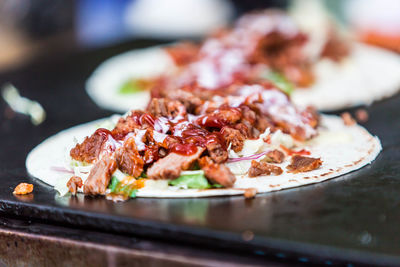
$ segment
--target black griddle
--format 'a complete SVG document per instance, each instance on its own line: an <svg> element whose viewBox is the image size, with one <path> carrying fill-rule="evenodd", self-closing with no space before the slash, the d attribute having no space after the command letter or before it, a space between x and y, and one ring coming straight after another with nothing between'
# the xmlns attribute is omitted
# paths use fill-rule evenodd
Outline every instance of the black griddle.
<svg viewBox="0 0 400 267"><path fill-rule="evenodd" d="M0 101L0 214L7 216L82 229L88 229L120 235L141 237L160 240L176 244L182 244L245 254L251 257L274 257L278 259L289 259L304 263L341 264L357 264L400 265L400 95L378 102L367 108L370 118L364 125L370 132L379 136L382 142L383 150L374 163L360 170L323 183L259 195L254 200L246 200L242 197L217 197L193 199L133 199L124 203L114 203L101 198L83 197L58 197L52 188L35 179L29 178L25 168L25 159L28 152L46 138L65 128L111 115L111 112L100 109L89 99L84 90L85 81L96 66L109 57L129 49L156 44L148 41L140 41L103 49L81 51L65 56L61 55L39 59L27 66L0 74L0 83L11 82L17 87L22 95L40 102L47 112L47 119L41 126L33 126L28 117L18 114L13 114L3 100ZM13 189L19 182L31 182L35 187L33 195L17 197L12 194Z"/></svg>

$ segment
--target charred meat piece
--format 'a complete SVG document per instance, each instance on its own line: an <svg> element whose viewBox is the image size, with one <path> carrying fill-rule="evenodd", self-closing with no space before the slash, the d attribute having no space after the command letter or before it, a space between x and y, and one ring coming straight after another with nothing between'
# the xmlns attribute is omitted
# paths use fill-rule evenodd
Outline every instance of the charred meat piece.
<svg viewBox="0 0 400 267"><path fill-rule="evenodd" d="M274 125L272 121L266 117L264 116L259 116L256 121L255 126L255 128L261 132L261 133L265 132L266 129L269 128L272 130L274 129Z"/></svg>
<svg viewBox="0 0 400 267"><path fill-rule="evenodd" d="M102 134L101 135L99 131L97 131L89 137L86 137L82 143L81 144L77 144L74 148L71 149L70 154L71 158L75 160L89 163L93 163L98 157L102 149L103 144L107 140L107 136Z"/></svg>
<svg viewBox="0 0 400 267"><path fill-rule="evenodd" d="M83 185L83 182L81 178L77 176L72 176L67 183L67 186L72 195L75 195L79 187L80 189Z"/></svg>
<svg viewBox="0 0 400 267"><path fill-rule="evenodd" d="M291 164L287 166L287 168L290 172L294 173L305 172L311 171L318 168L322 165L322 161L320 158L304 157L306 156L294 155L291 160Z"/></svg>
<svg viewBox="0 0 400 267"><path fill-rule="evenodd" d="M228 154L227 150L218 142L211 142L206 145L207 151L210 156L213 160L213 161L217 163L221 163L225 162L228 158L229 155Z"/></svg>
<svg viewBox="0 0 400 267"><path fill-rule="evenodd" d="M135 130L136 129L141 129L141 125L138 119L138 116L140 116L145 113L141 111L134 111L125 118L120 118L114 129L112 131L113 135L119 135L124 136L129 133Z"/></svg>
<svg viewBox="0 0 400 267"><path fill-rule="evenodd" d="M163 116L162 117L174 118L178 116L182 116L182 117L186 115L186 110L185 106L178 101L174 100L170 100L165 98L153 98L148 108L148 111L153 115L157 117Z"/></svg>
<svg viewBox="0 0 400 267"><path fill-rule="evenodd" d="M283 170L278 166L273 165L265 162L258 162L252 159L251 166L248 173L249 175L249 177L255 177L263 175L271 175L271 174L275 175L279 175L283 173Z"/></svg>
<svg viewBox="0 0 400 267"><path fill-rule="evenodd" d="M271 163L282 163L285 157L285 155L282 151L275 149L276 150L269 151L266 155L265 161Z"/></svg>
<svg viewBox="0 0 400 267"><path fill-rule="evenodd" d="M235 108L221 108L216 112L216 116L222 120L228 122L229 124L233 124L238 122L242 118L242 114L240 110Z"/></svg>
<svg viewBox="0 0 400 267"><path fill-rule="evenodd" d="M232 187L236 180L236 179L235 175L231 172L229 168L222 164L218 164L213 162L209 157L204 157L199 160L199 163L201 168L204 172L206 178L212 182L215 183L219 184L227 188Z"/></svg>
<svg viewBox="0 0 400 267"><path fill-rule="evenodd" d="M237 152L241 151L244 145L245 137L239 130L229 127L224 127L223 129L222 127L221 133L226 142L226 146L228 147L230 143L231 144L231 148L236 152Z"/></svg>
<svg viewBox="0 0 400 267"><path fill-rule="evenodd" d="M176 100L183 104L186 108L188 112L193 113L197 107L201 106L203 102L200 98L196 96L192 93L181 89L177 90L173 90L168 93L168 97L171 99Z"/></svg>
<svg viewBox="0 0 400 267"><path fill-rule="evenodd" d="M244 123L239 123L235 125L235 129L239 130L244 137L247 138L252 136L252 134L251 129L254 127L251 127L250 123L249 126Z"/></svg>
<svg viewBox="0 0 400 267"><path fill-rule="evenodd" d="M140 176L143 171L144 162L136 148L135 142L134 138L129 138L125 143L123 147L119 148L116 152L116 160L118 167L122 172L126 173L135 178Z"/></svg>
<svg viewBox="0 0 400 267"><path fill-rule="evenodd" d="M100 160L96 162L92 168L86 181L84 185L84 193L88 195L100 195L98 194L104 195L112 175L117 168L117 164L115 159L111 157L107 156L103 156Z"/></svg>
<svg viewBox="0 0 400 267"><path fill-rule="evenodd" d="M175 179L179 177L182 170L189 169L192 163L198 159L205 149L197 146L197 152L193 154L188 156L175 153L171 153L155 162L147 171L147 175L149 179Z"/></svg>

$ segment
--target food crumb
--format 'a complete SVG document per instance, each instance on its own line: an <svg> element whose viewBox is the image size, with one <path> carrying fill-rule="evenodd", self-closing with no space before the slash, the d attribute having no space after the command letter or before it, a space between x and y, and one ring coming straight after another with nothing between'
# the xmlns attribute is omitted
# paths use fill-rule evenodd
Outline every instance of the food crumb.
<svg viewBox="0 0 400 267"><path fill-rule="evenodd" d="M242 239L245 241L250 241L254 239L254 233L252 232L253 231L247 230L243 232L242 235Z"/></svg>
<svg viewBox="0 0 400 267"><path fill-rule="evenodd" d="M341 114L341 117L345 125L350 126L356 124L356 122L353 118L349 112L345 112Z"/></svg>
<svg viewBox="0 0 400 267"><path fill-rule="evenodd" d="M257 193L257 189L255 188L247 188L244 192L244 196L246 199L250 199L255 197Z"/></svg>
<svg viewBox="0 0 400 267"><path fill-rule="evenodd" d="M369 116L368 112L364 109L359 109L355 111L355 116L357 120L358 121L363 123L367 121L368 121L369 117Z"/></svg>
<svg viewBox="0 0 400 267"><path fill-rule="evenodd" d="M13 192L13 194L19 195L23 195L31 193L33 190L33 184L23 183L19 183L15 188Z"/></svg>
<svg viewBox="0 0 400 267"><path fill-rule="evenodd" d="M67 186L72 195L76 195L77 190L83 186L83 182L81 178L77 176L72 176L67 183Z"/></svg>

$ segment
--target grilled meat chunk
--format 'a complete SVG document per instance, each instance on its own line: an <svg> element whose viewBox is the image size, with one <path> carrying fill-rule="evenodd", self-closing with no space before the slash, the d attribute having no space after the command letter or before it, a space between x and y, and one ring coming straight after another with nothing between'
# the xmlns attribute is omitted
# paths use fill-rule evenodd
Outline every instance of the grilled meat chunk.
<svg viewBox="0 0 400 267"><path fill-rule="evenodd" d="M84 193L88 195L100 195L98 194L104 195L112 175L117 168L117 164L115 159L111 157L107 156L103 156L100 160L96 162L92 168L86 181L84 185Z"/></svg>
<svg viewBox="0 0 400 267"><path fill-rule="evenodd" d="M197 107L201 106L203 102L200 98L196 96L192 93L181 89L177 90L171 90L168 94L168 98L179 101L181 103L185 106L188 112L193 113Z"/></svg>
<svg viewBox="0 0 400 267"><path fill-rule="evenodd" d="M304 157L306 156L294 155L291 160L291 164L287 166L287 168L290 172L294 173L305 172L311 171L318 168L322 165L322 161L320 158Z"/></svg>
<svg viewBox="0 0 400 267"><path fill-rule="evenodd" d="M137 115L140 114L144 114L144 112L140 111L134 111L125 118L120 118L114 129L112 131L113 135L117 134L121 135L125 135L130 132L134 131L134 129L140 129L141 127L140 123L137 119Z"/></svg>
<svg viewBox="0 0 400 267"><path fill-rule="evenodd" d="M275 175L279 175L283 173L283 170L278 166L273 165L265 162L258 162L252 159L251 166L248 173L249 177L255 177L263 175L271 175L271 174Z"/></svg>
<svg viewBox="0 0 400 267"><path fill-rule="evenodd" d="M192 164L192 163L198 159L205 149L197 146L197 152L193 154L188 156L175 153L171 153L155 162L147 171L148 178L153 179L175 179L179 177L182 170L187 170Z"/></svg>
<svg viewBox="0 0 400 267"><path fill-rule="evenodd" d="M75 195L78 189L79 188L83 186L83 182L81 178L77 176L72 176L67 183L67 186L72 195Z"/></svg>
<svg viewBox="0 0 400 267"><path fill-rule="evenodd" d="M102 149L103 144L107 140L107 136L101 134L97 131L89 137L86 137L82 143L81 144L77 144L75 147L71 149L70 154L71 158L75 160L89 163L93 163L98 157Z"/></svg>
<svg viewBox="0 0 400 267"><path fill-rule="evenodd" d="M213 183L216 183L221 185L227 188L232 187L236 180L236 179L235 175L231 172L229 168L222 164L218 164L213 162L210 157L204 157L199 160L200 168L204 171L205 177Z"/></svg>
<svg viewBox="0 0 400 267"><path fill-rule="evenodd" d="M285 155L282 151L275 149L276 150L269 151L266 155L266 160L264 161L271 163L282 163L285 157Z"/></svg>
<svg viewBox="0 0 400 267"><path fill-rule="evenodd" d="M237 152L241 151L244 145L244 142L246 138L239 130L229 127L224 127L223 129L222 127L221 133L226 142L226 146L228 147L230 143L231 144L231 148L236 152Z"/></svg>
<svg viewBox="0 0 400 267"><path fill-rule="evenodd" d="M134 138L129 138L125 143L123 147L119 148L116 152L116 161L119 169L123 172L128 174L133 177L139 177L143 171L144 162L137 150Z"/></svg>
<svg viewBox="0 0 400 267"><path fill-rule="evenodd" d="M148 111L153 115L157 117L163 116L162 117L174 118L178 116L182 116L182 117L186 115L186 110L185 106L178 101L174 100L170 100L165 98L153 98L150 104L149 103Z"/></svg>
<svg viewBox="0 0 400 267"><path fill-rule="evenodd" d="M217 163L221 163L225 162L228 158L229 155L226 149L218 142L211 142L206 145L206 146L208 153L213 160L213 161Z"/></svg>

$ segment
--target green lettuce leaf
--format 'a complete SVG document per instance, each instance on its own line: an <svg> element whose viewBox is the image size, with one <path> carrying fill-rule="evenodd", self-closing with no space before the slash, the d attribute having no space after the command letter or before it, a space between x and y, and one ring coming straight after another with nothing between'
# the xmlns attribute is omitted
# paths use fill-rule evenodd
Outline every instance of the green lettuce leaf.
<svg viewBox="0 0 400 267"><path fill-rule="evenodd" d="M132 198L135 198L136 196L137 189L134 188L133 189L131 184L126 185L122 187L120 186L118 186L120 182L118 178L114 176L113 175L110 183L108 187L110 189L111 193L120 194L126 195Z"/></svg>
<svg viewBox="0 0 400 267"><path fill-rule="evenodd" d="M114 192L119 182L118 178L114 176L113 175L110 183L108 187L111 191L112 192Z"/></svg>
<svg viewBox="0 0 400 267"><path fill-rule="evenodd" d="M195 171L197 172L193 172L193 174L183 174L179 177L176 179L169 181L169 185L176 186L181 188L198 189L206 189L211 187L208 181L205 177L203 171Z"/></svg>
<svg viewBox="0 0 400 267"><path fill-rule="evenodd" d="M293 92L294 88L293 84L289 81L287 79L283 74L276 72L269 72L269 73L265 75L265 78L271 82L277 87L281 90L289 95Z"/></svg>
<svg viewBox="0 0 400 267"><path fill-rule="evenodd" d="M126 82L119 88L119 94L129 94L136 93L142 91L143 91L143 87L142 89L137 82L138 81L132 80L130 80Z"/></svg>

